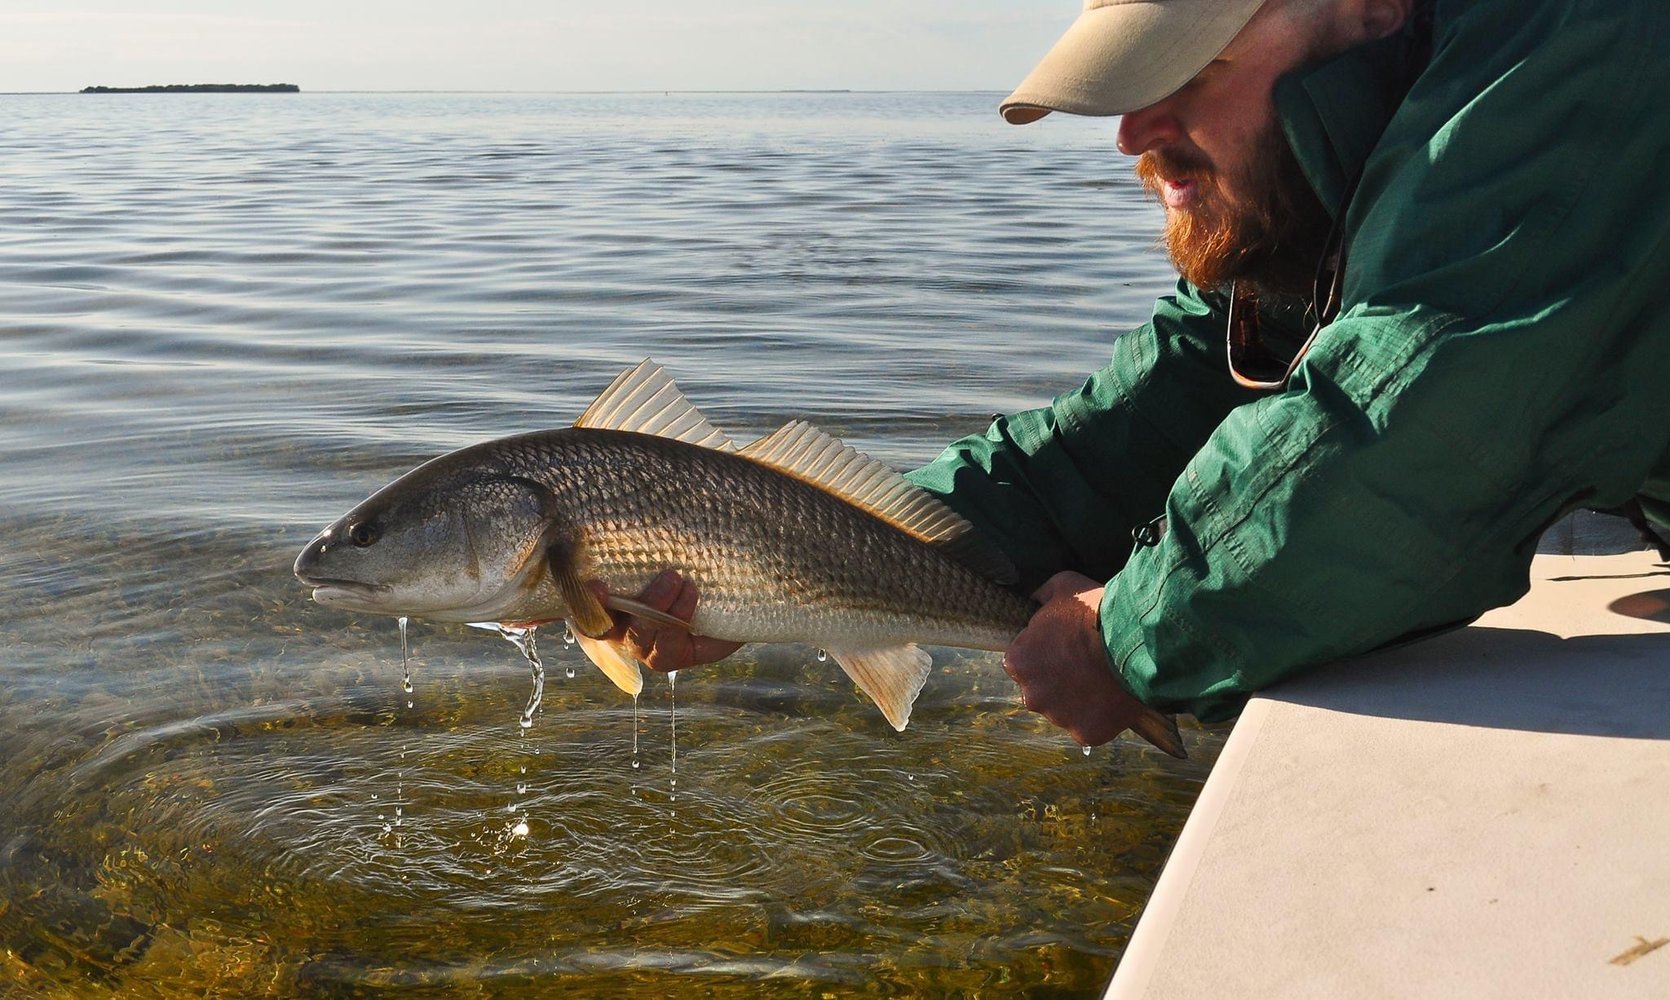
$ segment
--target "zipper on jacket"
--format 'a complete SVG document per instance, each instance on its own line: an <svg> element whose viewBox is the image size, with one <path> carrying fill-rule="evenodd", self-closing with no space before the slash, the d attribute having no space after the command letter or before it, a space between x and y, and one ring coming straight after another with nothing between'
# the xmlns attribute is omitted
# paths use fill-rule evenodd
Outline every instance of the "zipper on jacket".
<svg viewBox="0 0 1670 1000"><path fill-rule="evenodd" d="M1165 515L1161 515L1146 523L1139 525L1132 529L1132 538L1137 546L1145 548L1154 547L1158 545L1165 535L1167 528Z"/></svg>

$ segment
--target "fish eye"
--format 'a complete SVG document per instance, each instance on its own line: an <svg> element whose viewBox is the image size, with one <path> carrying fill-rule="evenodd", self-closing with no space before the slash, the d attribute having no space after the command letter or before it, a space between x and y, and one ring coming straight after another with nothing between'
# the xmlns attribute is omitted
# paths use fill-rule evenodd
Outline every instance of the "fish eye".
<svg viewBox="0 0 1670 1000"><path fill-rule="evenodd" d="M372 545L380 538L380 532L377 527L369 522L361 521L349 526L346 533L348 541L356 547L364 548Z"/></svg>

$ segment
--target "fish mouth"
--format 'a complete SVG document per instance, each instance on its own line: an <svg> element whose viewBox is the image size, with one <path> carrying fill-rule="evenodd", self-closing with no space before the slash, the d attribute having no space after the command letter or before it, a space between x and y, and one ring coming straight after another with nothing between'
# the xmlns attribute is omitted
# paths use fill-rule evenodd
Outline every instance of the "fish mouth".
<svg viewBox="0 0 1670 1000"><path fill-rule="evenodd" d="M325 605L336 605L349 604L363 606L373 603L376 596L388 592L390 588L386 586L345 579L311 576L298 574L299 580L313 591L312 595L314 602Z"/></svg>
<svg viewBox="0 0 1670 1000"><path fill-rule="evenodd" d="M313 588L336 588L366 593L385 592L390 588L386 585L372 584L359 581L338 578L320 577L298 574L298 578L306 586Z"/></svg>

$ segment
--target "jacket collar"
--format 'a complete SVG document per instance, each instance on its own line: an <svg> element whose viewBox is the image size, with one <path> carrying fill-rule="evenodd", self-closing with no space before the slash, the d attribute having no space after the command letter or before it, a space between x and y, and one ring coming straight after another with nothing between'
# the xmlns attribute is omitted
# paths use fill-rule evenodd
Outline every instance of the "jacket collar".
<svg viewBox="0 0 1670 1000"><path fill-rule="evenodd" d="M1277 118L1302 169L1324 206L1336 216L1343 207L1343 202L1391 118L1404 99L1424 59L1425 40L1414 26L1402 33L1352 49L1329 61L1291 73L1278 80L1273 91Z"/></svg>

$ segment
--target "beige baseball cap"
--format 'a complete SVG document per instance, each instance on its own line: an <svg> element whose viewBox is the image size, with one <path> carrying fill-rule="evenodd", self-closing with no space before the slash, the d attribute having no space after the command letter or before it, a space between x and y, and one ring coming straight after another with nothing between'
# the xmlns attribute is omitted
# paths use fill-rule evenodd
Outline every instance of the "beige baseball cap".
<svg viewBox="0 0 1670 1000"><path fill-rule="evenodd" d="M1182 87L1227 47L1265 0L1084 0L1084 11L998 110L1011 124L1027 124L1054 110L1090 116L1118 115L1154 104Z"/></svg>

